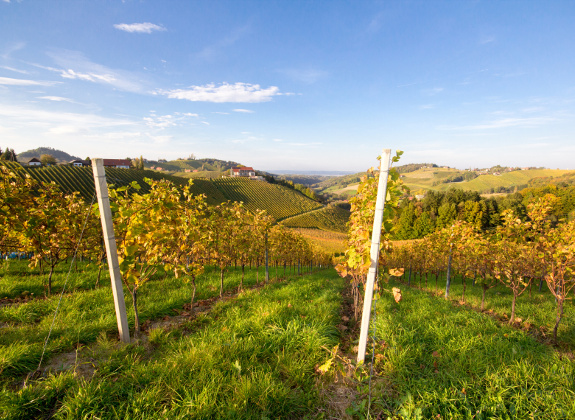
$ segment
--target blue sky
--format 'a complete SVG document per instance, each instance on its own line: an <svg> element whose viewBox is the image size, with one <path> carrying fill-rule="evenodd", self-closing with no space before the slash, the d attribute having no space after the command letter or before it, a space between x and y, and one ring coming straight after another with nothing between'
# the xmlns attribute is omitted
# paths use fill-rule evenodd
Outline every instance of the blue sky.
<svg viewBox="0 0 575 420"><path fill-rule="evenodd" d="M118 158L143 156L150 159L196 156L237 161L257 169L326 170L360 171L372 166L383 148L405 150L401 163L430 162L462 168L501 165L575 169L575 1L336 1L243 1L182 1L112 0L102 1L0 0L0 146L22 151L46 145L79 156Z"/></svg>

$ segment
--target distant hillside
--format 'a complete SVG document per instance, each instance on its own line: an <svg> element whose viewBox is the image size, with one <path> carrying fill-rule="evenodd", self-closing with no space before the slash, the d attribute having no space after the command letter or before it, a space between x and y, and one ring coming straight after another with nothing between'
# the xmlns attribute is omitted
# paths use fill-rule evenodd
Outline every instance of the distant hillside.
<svg viewBox="0 0 575 420"><path fill-rule="evenodd" d="M145 168L155 170L162 172L189 174L188 176L192 177L195 172L193 171L202 172L229 172L230 169L235 166L243 166L240 163L232 161L226 161L210 158L205 158L203 159L180 159L168 161L161 160L159 161L153 161L149 160L145 161Z"/></svg>
<svg viewBox="0 0 575 420"><path fill-rule="evenodd" d="M454 187L460 189L474 191L481 193L513 192L528 187L534 180L544 178L546 183L551 183L556 178L560 178L575 173L575 171L552 169L538 169L516 170L495 174L478 175L475 171L474 179L465 180L466 175L473 171L464 171L448 168L433 168L431 169L422 169L402 176L404 183L415 193L431 189L438 191L445 191L450 188ZM441 182L450 179L459 179L463 177L463 181L451 182Z"/></svg>
<svg viewBox="0 0 575 420"><path fill-rule="evenodd" d="M49 147L40 147L38 148L19 153L17 156L19 162L24 163L35 157L39 159L41 155L46 154L52 155L59 163L70 162L70 161L79 159L81 157L73 156L63 151L54 149Z"/></svg>
<svg viewBox="0 0 575 420"><path fill-rule="evenodd" d="M258 209L266 210L272 217L278 221L315 210L324 207L319 203L309 198L297 190L277 184L243 178L234 178L228 177L217 179L194 179L191 189L194 194L205 194L209 204L217 204L230 200L244 203L245 207L252 212ZM0 165L6 166L21 176L29 175L34 179L45 182L55 181L66 193L77 191L86 199L90 201L94 193L94 181L91 167L75 167L68 165L61 165L46 167L29 167L16 163L0 161ZM148 170L106 168L107 181L118 186L123 186L135 181L142 187L142 192L150 191L148 186L143 178L160 179L167 179L179 185L186 185L189 180L183 178ZM323 228L317 225L310 227Z"/></svg>

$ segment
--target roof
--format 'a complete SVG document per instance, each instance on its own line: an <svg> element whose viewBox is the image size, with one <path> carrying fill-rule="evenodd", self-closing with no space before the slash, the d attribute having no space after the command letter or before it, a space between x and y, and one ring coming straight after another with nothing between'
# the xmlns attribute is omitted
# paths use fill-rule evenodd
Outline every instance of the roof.
<svg viewBox="0 0 575 420"><path fill-rule="evenodd" d="M34 157L32 158L28 161L28 163L33 162L42 162L37 158Z"/></svg>
<svg viewBox="0 0 575 420"><path fill-rule="evenodd" d="M251 167L247 167L243 166L244 167L234 167L231 169L236 170L253 171L255 170Z"/></svg>
<svg viewBox="0 0 575 420"><path fill-rule="evenodd" d="M103 159L103 165L106 166L131 166L131 161L126 159Z"/></svg>

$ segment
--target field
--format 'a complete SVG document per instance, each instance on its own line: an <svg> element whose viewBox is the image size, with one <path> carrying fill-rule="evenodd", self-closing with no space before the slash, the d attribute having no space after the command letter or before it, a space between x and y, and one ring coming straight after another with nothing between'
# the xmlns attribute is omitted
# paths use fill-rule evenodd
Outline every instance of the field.
<svg viewBox="0 0 575 420"><path fill-rule="evenodd" d="M452 187L467 190L481 192L488 192L499 187L511 188L516 187L525 187L531 179L543 177L560 177L573 171L554 169L536 169L507 172L500 175L481 175L471 181L467 181L452 183L442 183L434 186L433 183L453 175L463 175L465 171L447 168L427 168L404 174L402 178L404 182L413 192L424 191L430 189L444 191Z"/></svg>
<svg viewBox="0 0 575 420"><path fill-rule="evenodd" d="M369 395L369 369L354 366L357 323L348 314L345 281L328 268L298 276L295 269L282 270L270 269L271 284L263 285L263 268L247 270L244 292L237 294L240 271L232 268L226 276L224 298L218 299L219 270L209 269L198 278L198 300L193 317L189 308L190 288L172 276L155 278L141 289L142 334L129 345L119 345L107 272L103 271L100 286L96 286L97 267L81 263L72 271L41 366L37 369L59 296L43 298L40 272L28 268L25 261L3 262L1 272L0 343L0 410L5 418L306 418L310 419L367 418ZM534 289L519 299L517 311L522 321L511 326L504 322L511 298L502 287L490 290L486 312L477 311L480 288L467 285L465 305L461 301L461 279L453 280L449 301L434 293L435 283L430 277L427 291L424 279L413 276L409 287L406 277L383 284L372 331L375 346L368 350L367 363L374 359L370 413L375 418L411 419L416 418L571 418L575 415L573 353L575 342L573 304L569 304L560 331L560 345L554 347L546 335L554 321L545 314L554 301L547 290ZM63 267L54 280L55 293L61 291L68 269ZM402 288L403 299L398 305L385 290L393 286ZM445 281L440 279L440 293Z"/></svg>
<svg viewBox="0 0 575 420"><path fill-rule="evenodd" d="M342 233L346 233L347 229L346 225L349 219L350 212L337 206L329 206L300 215L288 218L281 222L286 226L296 228L318 228L322 230L337 232Z"/></svg>
<svg viewBox="0 0 575 420"><path fill-rule="evenodd" d="M324 252L328 254L343 254L346 249L346 241L347 235L342 233L325 231L317 229L294 228L295 230Z"/></svg>

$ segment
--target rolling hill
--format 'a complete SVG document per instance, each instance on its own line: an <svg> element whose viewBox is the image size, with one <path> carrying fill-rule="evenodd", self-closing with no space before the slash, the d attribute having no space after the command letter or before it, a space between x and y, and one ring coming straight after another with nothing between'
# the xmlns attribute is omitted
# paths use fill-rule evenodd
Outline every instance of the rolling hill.
<svg viewBox="0 0 575 420"><path fill-rule="evenodd" d="M258 209L266 210L268 214L278 221L324 209L323 205L311 199L294 189L281 185L243 178L232 178L228 177L216 179L194 179L191 189L194 194L206 194L208 204L215 205L229 200L243 202L245 207L252 212ZM75 167L67 165L61 165L45 167L33 167L23 166L17 163L0 161L1 164L9 168L16 174L23 176L28 175L39 181L46 182L56 182L65 193L77 191L86 199L90 200L94 193L94 181L91 167ZM150 189L143 179L148 178L156 180L167 179L179 185L187 185L190 180L150 170L105 168L108 182L117 186L123 186L135 181L142 187L142 192L146 193ZM320 211L311 218L316 223L298 224L298 226L340 232L345 228L345 214L346 210L340 209L336 216L332 215L333 210Z"/></svg>

